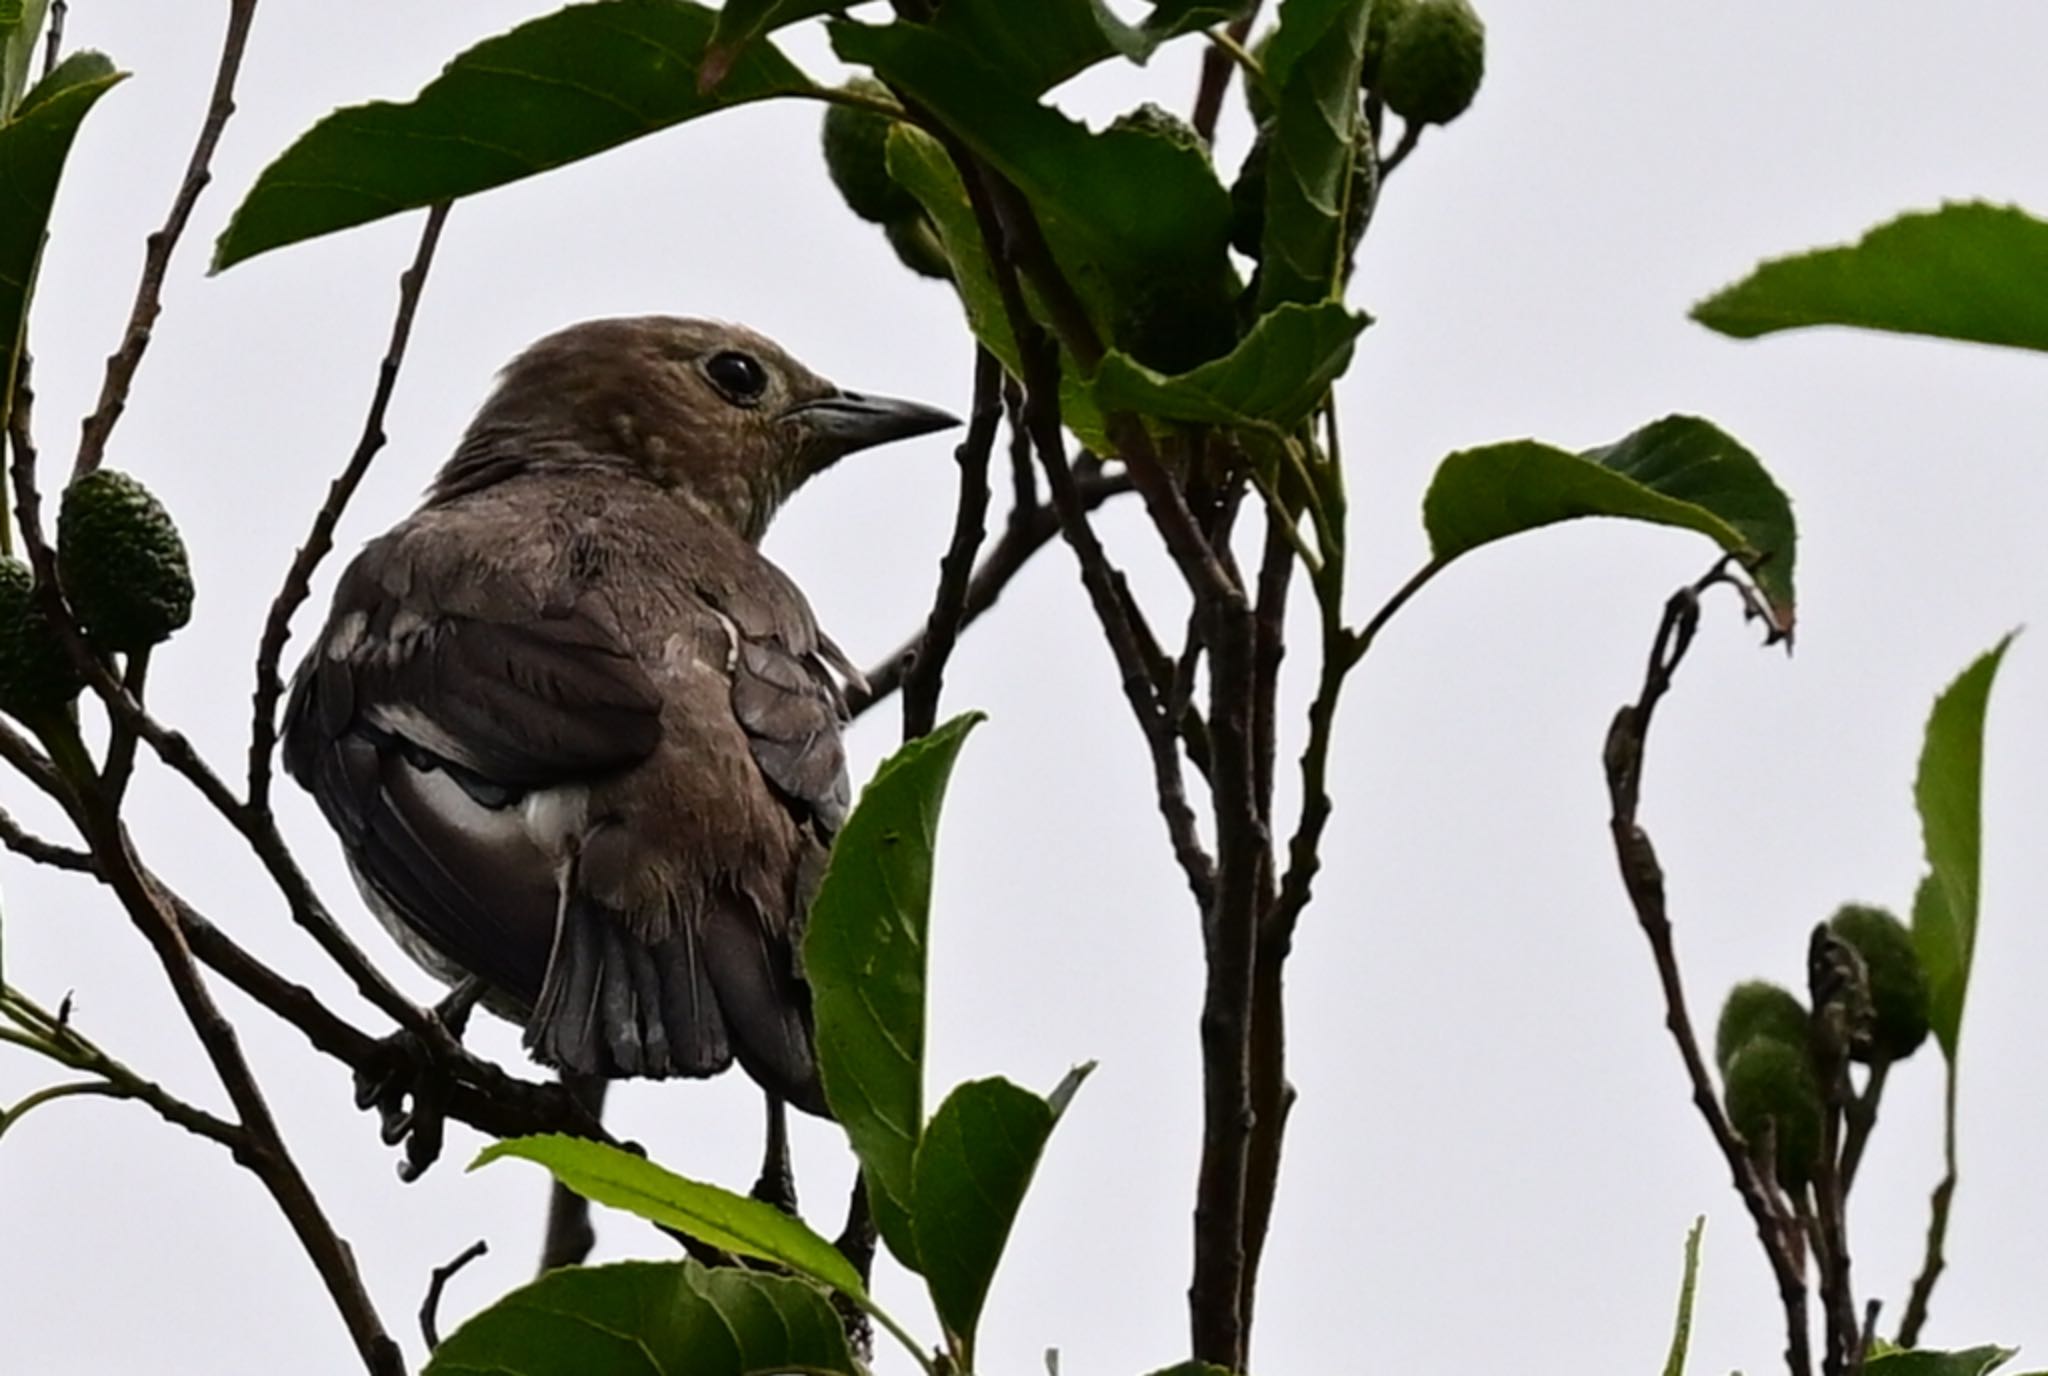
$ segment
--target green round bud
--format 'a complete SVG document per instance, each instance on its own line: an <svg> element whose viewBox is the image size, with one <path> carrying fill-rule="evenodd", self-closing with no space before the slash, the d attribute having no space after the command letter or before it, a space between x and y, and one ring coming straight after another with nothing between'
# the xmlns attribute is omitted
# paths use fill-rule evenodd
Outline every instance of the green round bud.
<svg viewBox="0 0 2048 1376"><path fill-rule="evenodd" d="M1375 86L1382 67L1386 46L1391 29L1406 12L1415 6L1418 0L1374 0L1369 18L1363 53L1362 84L1368 87Z"/></svg>
<svg viewBox="0 0 2048 1376"><path fill-rule="evenodd" d="M1805 1049L1768 1037L1756 1037L1735 1051L1724 1073L1724 1101L1731 1124L1754 1148L1768 1137L1775 1141L1775 1171L1780 1184L1794 1187L1811 1179L1819 1164L1822 1139L1822 1099L1819 1083Z"/></svg>
<svg viewBox="0 0 2048 1376"><path fill-rule="evenodd" d="M1466 0L1417 0L1390 23L1376 87L1389 108L1414 124L1447 124L1467 109L1480 87L1484 69L1484 23Z"/></svg>
<svg viewBox="0 0 2048 1376"><path fill-rule="evenodd" d="M83 632L100 649L134 653L162 642L191 619L194 587L184 544L169 513L141 483L125 473L101 468L76 479L65 489L58 519L58 572L67 598Z"/></svg>
<svg viewBox="0 0 2048 1376"><path fill-rule="evenodd" d="M1832 932L1857 950L1867 971L1874 1032L1869 1047L1851 1052L1858 1061L1904 1059L1920 1046L1929 1031L1930 992L1926 973L1908 928L1889 911L1872 905L1846 904L1828 922Z"/></svg>
<svg viewBox="0 0 2048 1376"><path fill-rule="evenodd" d="M1809 1013L1797 997L1781 986L1766 981L1747 981L1732 988L1722 1007L1715 1038L1715 1062L1725 1076L1733 1056L1750 1041L1760 1037L1783 1042L1796 1048L1806 1048L1810 1036Z"/></svg>
<svg viewBox="0 0 2048 1376"><path fill-rule="evenodd" d="M829 103L822 120L821 139L827 170L849 208L861 218L884 225L922 213L914 197L888 174L886 159L887 138L894 121L871 109ZM882 83L866 76L851 80L841 89L895 107L895 99Z"/></svg>
<svg viewBox="0 0 2048 1376"><path fill-rule="evenodd" d="M929 220L922 213L892 222L884 226L885 235L902 263L921 276L946 280L952 277L951 263L942 241Z"/></svg>
<svg viewBox="0 0 2048 1376"><path fill-rule="evenodd" d="M64 707L79 694L84 684L62 640L36 601L33 574L27 565L10 557L0 557L0 710L26 722Z"/></svg>

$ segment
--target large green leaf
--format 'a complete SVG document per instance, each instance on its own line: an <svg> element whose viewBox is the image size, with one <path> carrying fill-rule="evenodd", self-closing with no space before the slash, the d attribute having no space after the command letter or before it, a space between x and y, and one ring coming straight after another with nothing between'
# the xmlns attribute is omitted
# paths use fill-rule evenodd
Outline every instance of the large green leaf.
<svg viewBox="0 0 2048 1376"><path fill-rule="evenodd" d="M1424 521L1439 565L1486 543L1544 525L1586 516L1620 517L1697 530L1728 551L1761 562L1753 574L1785 629L1791 629L1795 612L1794 573L1796 531L1789 501L1754 455L1711 423L1695 417L1672 416L1648 425L1615 444L1576 455L1533 440L1512 441L1454 453L1441 462L1424 501Z"/></svg>
<svg viewBox="0 0 2048 1376"><path fill-rule="evenodd" d="M1949 1352L1925 1350L1898 1351L1872 1356L1863 1367L1867 1376L1984 1376L2016 1355L2017 1349L1986 1345L1971 1349Z"/></svg>
<svg viewBox="0 0 2048 1376"><path fill-rule="evenodd" d="M1091 66L1118 55L1142 64L1164 40L1227 20L1243 8L1243 3L1204 3L1179 0L1159 5L1136 26L1122 21L1103 0L1037 0L1025 5L1013 0L945 0L932 27L962 42L987 61L1003 66L1014 79L1033 93L1045 91Z"/></svg>
<svg viewBox="0 0 2048 1376"><path fill-rule="evenodd" d="M1076 1068L1048 1101L999 1077L957 1085L927 1126L915 1155L913 1215L918 1251L935 1307L948 1330L971 1346L991 1282L1045 1144L1067 1102L1093 1065Z"/></svg>
<svg viewBox="0 0 2048 1376"><path fill-rule="evenodd" d="M737 1255L775 1262L851 1295L865 1294L860 1276L838 1250L800 1221L766 1204L712 1185L685 1178L615 1146L562 1135L543 1135L504 1140L482 1149L470 1169L504 1158L529 1160L546 1167L562 1185L590 1200L627 1211Z"/></svg>
<svg viewBox="0 0 2048 1376"><path fill-rule="evenodd" d="M812 989L819 1063L827 1100L861 1162L879 1230L898 1260L915 1270L918 1265L912 1214L915 1154L923 1128L927 929L939 810L958 749L981 715L969 712L902 748L879 767L834 843L826 875L811 909L803 950L804 969Z"/></svg>
<svg viewBox="0 0 2048 1376"><path fill-rule="evenodd" d="M805 1282L736 1268L708 1269L687 1261L671 1263L637 1262L555 1270L501 1298L444 1338L422 1376L779 1376L783 1373L834 1373L856 1376L864 1370L850 1353L841 1322L823 1294Z"/></svg>
<svg viewBox="0 0 2048 1376"><path fill-rule="evenodd" d="M1230 298L1234 280L1227 253L1230 201L1202 149L1143 127L1117 126L1094 133L1044 103L1004 65L949 34L921 25L866 26L841 21L831 26L835 48L844 59L870 66L927 111L1020 190L1034 210L1058 267L1085 303L1097 332L1153 365L1175 371L1226 351L1231 341ZM1193 349L1195 357L1169 360L1168 355Z"/></svg>
<svg viewBox="0 0 2048 1376"><path fill-rule="evenodd" d="M1268 160L1259 288L1262 308L1286 301L1316 302L1333 296L1341 279L1346 198L1350 191L1355 128L1360 117L1360 73L1371 0L1287 0L1280 6L1280 22L1265 52L1265 83L1275 99L1276 119Z"/></svg>
<svg viewBox="0 0 2048 1376"><path fill-rule="evenodd" d="M456 58L408 104L380 102L337 110L318 123L261 173L217 243L215 270L271 249L434 203L480 192L600 153L634 139L735 104L811 89L810 81L769 43L750 43L711 93L698 90L698 62L717 18L713 11L681 0L604 0L568 8L482 42Z"/></svg>
<svg viewBox="0 0 2048 1376"><path fill-rule="evenodd" d="M1984 723L1991 687L2012 638L2010 634L1965 670L1937 699L1928 723L1914 788L1930 871L1916 896L1912 924L1915 947L1928 974L1930 999L1929 1022L1946 1056L1955 1059L1977 932L1981 843L1981 801Z"/></svg>
<svg viewBox="0 0 2048 1376"><path fill-rule="evenodd" d="M15 108L18 101L28 88L29 76L41 45L39 41L47 8L47 0L0 0L0 120L4 120Z"/></svg>
<svg viewBox="0 0 2048 1376"><path fill-rule="evenodd" d="M1683 1275L1672 1340L1664 1369L1664 1376L1683 1376L1690 1340L1700 1258L1700 1248L1705 1222L1705 1216L1698 1216L1689 1231L1685 1246Z"/></svg>
<svg viewBox="0 0 2048 1376"><path fill-rule="evenodd" d="M71 55L25 95L11 119L0 123L0 204L8 208L0 217L0 420L5 418L13 394L15 370L24 335L36 268L63 168L84 116L102 95L125 77L104 54L82 50Z"/></svg>
<svg viewBox="0 0 2048 1376"><path fill-rule="evenodd" d="M1968 202L1905 215L1870 231L1858 244L1809 252L1765 263L1744 280L1697 304L1692 318L1719 332L1742 338L1815 325L1844 325L2048 351L2048 224L2014 207Z"/></svg>
<svg viewBox="0 0 2048 1376"><path fill-rule="evenodd" d="M1285 432L1296 426L1320 405L1333 381L1349 366L1355 340L1369 320L1333 301L1310 306L1289 302L1264 315L1230 354L1175 377L1165 376L1118 352L1105 357L1095 380L1094 396L1102 411L1133 411L1164 419L1228 426L1252 426Z"/></svg>

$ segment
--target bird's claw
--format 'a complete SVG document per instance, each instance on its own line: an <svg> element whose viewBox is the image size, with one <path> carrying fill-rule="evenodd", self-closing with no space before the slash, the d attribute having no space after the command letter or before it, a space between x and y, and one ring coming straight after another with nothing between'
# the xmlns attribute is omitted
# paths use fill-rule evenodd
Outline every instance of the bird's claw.
<svg viewBox="0 0 2048 1376"><path fill-rule="evenodd" d="M359 1109L373 1109L378 1114L380 1137L387 1146L405 1145L405 1158L398 1166L399 1177L408 1183L419 1178L438 1158L445 1142L445 1122L440 1075L418 1033L405 1027L383 1039L369 1060L355 1074L355 1101ZM458 1037L476 997L464 987L458 989L431 1014Z"/></svg>

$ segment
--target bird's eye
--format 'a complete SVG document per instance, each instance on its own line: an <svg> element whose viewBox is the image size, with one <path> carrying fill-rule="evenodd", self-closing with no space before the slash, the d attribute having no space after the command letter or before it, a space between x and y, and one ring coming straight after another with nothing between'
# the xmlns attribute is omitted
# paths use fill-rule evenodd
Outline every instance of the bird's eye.
<svg viewBox="0 0 2048 1376"><path fill-rule="evenodd" d="M706 374L715 386L731 400L741 403L748 403L758 399L766 389L768 379L765 369L757 360L743 353L728 351L716 354L704 365Z"/></svg>

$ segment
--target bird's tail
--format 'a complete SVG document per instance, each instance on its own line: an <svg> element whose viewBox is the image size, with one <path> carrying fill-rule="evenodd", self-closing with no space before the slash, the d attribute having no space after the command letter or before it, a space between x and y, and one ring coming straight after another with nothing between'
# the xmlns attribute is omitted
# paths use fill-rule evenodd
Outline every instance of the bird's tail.
<svg viewBox="0 0 2048 1376"><path fill-rule="evenodd" d="M737 1059L761 1087L812 1114L827 1115L812 1045L808 990L794 973L792 956L750 915L722 909L676 924L676 935L651 945L634 934L622 915L576 892L569 883L544 981L525 1033L526 1047L542 1062L576 1074L608 1077L710 1077Z"/></svg>

